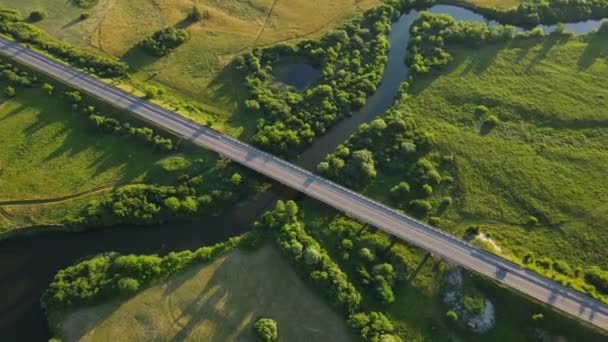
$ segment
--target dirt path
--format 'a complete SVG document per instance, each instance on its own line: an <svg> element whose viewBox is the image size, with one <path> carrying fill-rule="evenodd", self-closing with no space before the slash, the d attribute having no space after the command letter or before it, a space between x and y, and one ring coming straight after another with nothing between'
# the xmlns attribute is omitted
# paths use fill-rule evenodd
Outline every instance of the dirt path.
<svg viewBox="0 0 608 342"><path fill-rule="evenodd" d="M124 186L128 185L143 184L142 182L134 182L135 183L105 185L98 187L81 192L69 195L54 198L40 199L30 199L7 201L0 201L0 213L8 214L1 207L4 206L13 206L36 205L43 204L58 203L97 193Z"/></svg>
<svg viewBox="0 0 608 342"><path fill-rule="evenodd" d="M278 2L278 0L274 0L272 5L270 9L267 14L263 24L258 33L254 41L253 45L255 46L260 38L265 29L266 26L269 22L272 14L275 7Z"/></svg>

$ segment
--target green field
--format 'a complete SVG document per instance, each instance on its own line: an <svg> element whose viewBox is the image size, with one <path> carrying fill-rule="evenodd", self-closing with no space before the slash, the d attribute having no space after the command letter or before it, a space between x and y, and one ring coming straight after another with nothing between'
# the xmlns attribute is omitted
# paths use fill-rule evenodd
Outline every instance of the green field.
<svg viewBox="0 0 608 342"><path fill-rule="evenodd" d="M151 145L126 136L99 133L85 114L74 112L70 104L58 94L50 96L39 89L20 89L14 98L0 98L0 186L0 225L3 229L42 224L58 224L65 215L83 207L87 201L112 190L115 186L145 181L168 182L175 178L176 172L169 170L173 165L168 165L176 158L163 160L168 155L154 149ZM216 156L202 152L198 157L213 160Z"/></svg>
<svg viewBox="0 0 608 342"><path fill-rule="evenodd" d="M553 36L542 41L530 40L488 46L476 50L461 48L451 50L454 60L443 72L418 78L411 91L412 97L403 104L411 109L418 126L436 133L441 154L454 156L454 164L444 170L455 179L453 190L454 206L440 215L447 220L445 226L461 233L469 224L481 224L507 253L521 254L531 250L535 255L563 259L576 266L596 264L607 268L608 261L601 252L608 241L608 234L604 229L608 223L608 152L608 117L604 109L608 107L608 66L605 55L606 37L593 36L589 42L573 38L565 42ZM488 132L483 125L484 117L475 116L475 107L483 104L501 121L497 127ZM536 227L528 224L528 216L535 216L540 222Z"/></svg>
<svg viewBox="0 0 608 342"><path fill-rule="evenodd" d="M2 98L0 106L0 136L2 147L0 154L0 164L2 168L0 179L2 190L0 201L48 198L59 197L101 186L141 181L146 172L157 160L162 159L162 154L157 153L148 145L139 143L131 144L126 148L127 137L100 134L92 128L87 117L82 114L75 113L67 101L48 96L38 89L20 90L16 98Z"/></svg>
<svg viewBox="0 0 608 342"><path fill-rule="evenodd" d="M238 341L257 341L251 325L259 316L270 317L278 322L280 341L309 341L313 340L344 341L354 340L345 321L303 282L277 251L268 245L254 252L234 251L209 264L192 268L166 282L150 288L123 302L110 302L99 306L80 309L69 314L62 322L59 330L64 341L137 340L159 339L164 340Z"/></svg>

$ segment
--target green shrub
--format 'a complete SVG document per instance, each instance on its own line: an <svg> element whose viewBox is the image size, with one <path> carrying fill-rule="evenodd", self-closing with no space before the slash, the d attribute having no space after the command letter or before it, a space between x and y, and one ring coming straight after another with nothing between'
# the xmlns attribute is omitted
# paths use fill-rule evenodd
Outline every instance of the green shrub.
<svg viewBox="0 0 608 342"><path fill-rule="evenodd" d="M188 40L190 36L186 30L170 27L155 32L152 36L145 39L141 42L141 46L148 52L153 55L160 56L164 56L170 53L174 49Z"/></svg>
<svg viewBox="0 0 608 342"><path fill-rule="evenodd" d="M91 8L98 4L98 0L73 0L74 4L75 4L79 7L84 8Z"/></svg>
<svg viewBox="0 0 608 342"><path fill-rule="evenodd" d="M459 316L458 315L455 311L451 310L450 310L446 312L446 318L451 322L456 322L459 320Z"/></svg>
<svg viewBox="0 0 608 342"><path fill-rule="evenodd" d="M16 91L14 87L10 86L7 86L5 89L5 93L7 97L14 97L16 95Z"/></svg>
<svg viewBox="0 0 608 342"><path fill-rule="evenodd" d="M426 214L432 210L432 206L431 203L425 200L414 200L409 203L411 208L418 213L422 214Z"/></svg>
<svg viewBox="0 0 608 342"><path fill-rule="evenodd" d="M28 19L32 22L36 22L40 21L44 19L48 16L48 13L44 10L35 10L31 12Z"/></svg>
<svg viewBox="0 0 608 342"><path fill-rule="evenodd" d="M256 321L253 327L257 335L261 341L268 342L272 342L278 340L278 326L276 321L272 319L268 318L260 318L256 320Z"/></svg>

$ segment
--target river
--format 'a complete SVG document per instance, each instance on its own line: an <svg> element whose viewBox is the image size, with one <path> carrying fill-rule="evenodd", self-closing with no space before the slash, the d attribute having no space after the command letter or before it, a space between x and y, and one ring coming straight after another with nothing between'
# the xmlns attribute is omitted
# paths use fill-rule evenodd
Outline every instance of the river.
<svg viewBox="0 0 608 342"><path fill-rule="evenodd" d="M3 341L48 341L49 335L46 318L40 307L39 299L57 271L83 258L105 251L115 251L121 253L149 254L154 253L161 254L213 244L247 231L252 223L261 213L273 207L277 199L297 197L295 191L279 186L273 186L271 190L256 195L216 217L206 217L194 222L168 224L149 227L120 227L108 229L97 229L80 233L54 232L30 237L14 238L0 242L0 327L0 336ZM308 169L312 169L357 129L359 125L383 113L389 108L400 85L407 77L408 69L404 62L410 27L418 15L418 11L410 11L393 24L389 37L390 46L388 62L384 70L383 81L375 94L368 98L364 107L335 126L300 155L296 163ZM447 13L459 20L486 22L485 17L463 8L437 4L429 10L434 13ZM588 21L565 25L568 30L577 33L585 33L600 27L601 21ZM555 26L542 26L546 33L554 30ZM490 20L491 25L498 24Z"/></svg>

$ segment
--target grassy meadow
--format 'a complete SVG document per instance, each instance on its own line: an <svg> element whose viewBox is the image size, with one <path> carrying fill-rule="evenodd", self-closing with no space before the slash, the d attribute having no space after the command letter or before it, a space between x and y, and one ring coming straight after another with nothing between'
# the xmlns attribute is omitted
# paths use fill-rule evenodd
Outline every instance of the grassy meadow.
<svg viewBox="0 0 608 342"><path fill-rule="evenodd" d="M454 164L443 171L454 178L453 191L454 205L444 212L435 213L443 218L443 226L461 234L470 224L477 224L495 240L503 253L521 255L529 250L536 255L567 260L573 267L594 264L607 268L608 262L602 251L608 240L605 228L608 224L608 114L605 110L608 106L608 64L606 58L607 38L598 36L565 39L551 36L541 40L514 41L508 44L496 44L473 50L465 48L450 49L454 59L443 71L418 78L411 89L411 98L400 105L411 109L419 126L436 134L440 153L454 157ZM485 105L501 122L492 130L484 125L485 118L475 114L478 105ZM539 224L530 224L530 216L537 217Z"/></svg>
<svg viewBox="0 0 608 342"><path fill-rule="evenodd" d="M203 123L213 123L214 128L235 136L246 135L255 127L255 118L239 115L238 103L241 98L241 80L231 71L224 68L235 55L249 47L270 45L280 42L317 37L336 26L344 20L379 3L377 0L357 0L315 1L293 0L278 1L268 0L239 1L195 0L163 0L159 1L137 0L100 0L97 5L89 9L81 9L68 0L23 1L7 0L4 4L22 11L25 15L35 9L42 9L48 11L48 17L36 24L57 38L122 58L133 68L134 76L129 82L131 86L141 89L153 83L163 86L167 91L162 100L172 109L177 109L181 106L185 115ZM186 28L190 34L191 39L167 56L160 58L147 55L138 48L137 44L158 29L169 26ZM204 19L197 24L186 19L195 4L204 11ZM183 100L191 101L198 106L197 110L184 110ZM90 13L90 18L83 20L78 19L82 12Z"/></svg>
<svg viewBox="0 0 608 342"><path fill-rule="evenodd" d="M166 282L156 285L121 303L111 302L94 307L79 309L71 313L62 320L59 330L63 341L134 340L258 341L251 326L259 316L270 317L277 321L280 339L286 341L309 341L313 340L350 341L354 339L342 317L338 314L302 280L274 248L267 245L253 252L234 251L208 264L192 268Z"/></svg>
<svg viewBox="0 0 608 342"><path fill-rule="evenodd" d="M114 186L145 181L168 182L175 178L173 158L165 159L167 155L156 150L150 145L125 136L101 133L94 129L85 114L74 112L70 104L58 95L49 96L40 89L18 89L16 98L0 97L0 189L0 225L3 229L33 225L59 223L65 215L83 207L87 201L111 191ZM203 158L205 166L212 166L215 154L202 152L196 156Z"/></svg>

